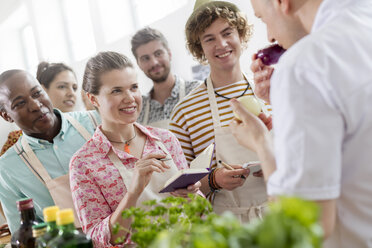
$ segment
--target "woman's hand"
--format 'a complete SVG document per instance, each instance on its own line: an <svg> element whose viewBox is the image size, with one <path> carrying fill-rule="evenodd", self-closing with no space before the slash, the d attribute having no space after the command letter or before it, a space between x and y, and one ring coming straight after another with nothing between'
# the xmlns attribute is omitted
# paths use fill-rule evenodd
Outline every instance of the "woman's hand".
<svg viewBox="0 0 372 248"><path fill-rule="evenodd" d="M272 127L272 120L271 116L267 117L266 115L262 113L257 117L247 111L241 103L235 99L231 99L230 103L234 111L240 116L241 120L234 119L230 123L230 128L234 136L237 140L239 144L247 148L257 152L260 147L266 140L269 136L269 131Z"/></svg>
<svg viewBox="0 0 372 248"><path fill-rule="evenodd" d="M201 186L200 180L194 184L190 185L185 189L179 189L175 191L170 193L173 196L178 197L182 197L187 198L189 193L193 194L197 193L199 190Z"/></svg>
<svg viewBox="0 0 372 248"><path fill-rule="evenodd" d="M254 78L255 88L254 93L260 98L268 103L270 103L270 79L274 70L274 68L270 66L267 66L262 63L261 59L257 58L256 54L254 54L252 58L251 70L254 74Z"/></svg>
<svg viewBox="0 0 372 248"><path fill-rule="evenodd" d="M128 189L128 193L134 195L139 196L143 191L148 184L151 178L153 172L161 173L170 168L169 166L159 159L167 157L166 155L160 154L148 154L136 162L133 176L131 184Z"/></svg>
<svg viewBox="0 0 372 248"><path fill-rule="evenodd" d="M234 168L234 170L229 170L225 168L218 168L215 173L215 178L217 185L223 188L223 189L232 190L243 185L245 181L245 179L249 176L250 172L251 171L247 168L248 169L244 169L239 165L232 165L230 166Z"/></svg>

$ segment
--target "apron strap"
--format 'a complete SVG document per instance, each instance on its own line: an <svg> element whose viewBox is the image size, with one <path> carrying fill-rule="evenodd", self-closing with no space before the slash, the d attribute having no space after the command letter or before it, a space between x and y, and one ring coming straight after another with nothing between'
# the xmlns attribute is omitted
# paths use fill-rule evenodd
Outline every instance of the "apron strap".
<svg viewBox="0 0 372 248"><path fill-rule="evenodd" d="M186 87L184 79L178 77L179 83L180 81L179 97L179 101L180 101L185 97L186 93Z"/></svg>
<svg viewBox="0 0 372 248"><path fill-rule="evenodd" d="M64 116L72 125L83 137L87 142L91 137L92 135L77 121L71 116L68 114L64 114Z"/></svg>
<svg viewBox="0 0 372 248"><path fill-rule="evenodd" d="M213 125L215 130L221 127L220 117L219 114L217 101L215 96L213 84L211 78L209 74L206 81L207 85L208 99L209 97L209 99L211 110ZM262 108L265 114L267 114L266 106L265 105L262 101L263 100L259 99L254 93L254 95L257 99L261 105ZM253 91L254 86L252 86L247 79L247 77L243 72L243 77L245 81L249 84Z"/></svg>
<svg viewBox="0 0 372 248"><path fill-rule="evenodd" d="M164 153L168 155L166 156L172 158L169 152L165 146L161 141L157 140L155 142Z"/></svg>
<svg viewBox="0 0 372 248"><path fill-rule="evenodd" d="M95 114L91 111L87 111L88 115L91 120L91 121L93 125L95 130L97 128L99 124L97 123L99 123L97 119Z"/></svg>
<svg viewBox="0 0 372 248"><path fill-rule="evenodd" d="M30 163L26 163L26 165L30 165L31 168L37 172L40 176L44 184L45 183L46 183L52 179L45 168L44 167L31 148L27 141L25 137L24 136L21 138L21 142L24 152L25 152L25 156L29 162Z"/></svg>
<svg viewBox="0 0 372 248"><path fill-rule="evenodd" d="M37 177L44 185L52 179L49 174L35 154L28 143L25 137L23 135L21 138L21 142L23 149L22 148L18 146L16 147L18 151L17 152L19 156ZM91 136L87 130L77 121L74 118L67 114L64 114L64 116L83 137L87 140L89 140Z"/></svg>
<svg viewBox="0 0 372 248"><path fill-rule="evenodd" d="M207 78L207 91L210 105L211 109L212 118L214 129L215 130L221 127L220 119L218 110L217 101L215 96L214 89L211 79L210 74Z"/></svg>
<svg viewBox="0 0 372 248"><path fill-rule="evenodd" d="M150 108L150 101L151 95L149 95L149 99L148 97L145 103L146 103L145 109L144 112L145 110L144 114L143 125L148 125L149 116Z"/></svg>
<svg viewBox="0 0 372 248"><path fill-rule="evenodd" d="M130 189L127 187L129 187L128 183L123 176L123 172L128 170L124 165L120 159L114 152L112 147L109 152L108 155L109 158L115 167L119 172L123 180L123 182L127 190Z"/></svg>
<svg viewBox="0 0 372 248"><path fill-rule="evenodd" d="M148 99L147 97L146 103L145 101L146 105L144 110L144 114L143 125L148 125L149 116L150 108L151 96L150 94ZM183 99L184 98L186 94L186 90L185 81L181 78L176 78L178 79L180 83L179 96L179 101Z"/></svg>
<svg viewBox="0 0 372 248"><path fill-rule="evenodd" d="M32 166L26 155L24 150L21 147L18 142L15 145L14 143L14 148L17 154L23 161L26 165L37 178L45 185L45 182L41 176Z"/></svg>

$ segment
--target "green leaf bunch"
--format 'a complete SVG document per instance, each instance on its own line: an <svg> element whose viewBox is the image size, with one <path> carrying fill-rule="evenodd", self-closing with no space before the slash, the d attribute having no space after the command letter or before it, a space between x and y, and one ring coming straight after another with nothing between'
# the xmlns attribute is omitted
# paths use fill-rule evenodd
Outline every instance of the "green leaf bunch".
<svg viewBox="0 0 372 248"><path fill-rule="evenodd" d="M242 224L231 212L226 212L220 216L213 213L211 204L204 198L197 195L189 195L190 199L170 197L159 202L151 201L145 203L145 208L133 208L123 211L123 218L132 218L131 235L132 241L136 243L138 247L163 248L260 248L320 248L322 243L322 230L319 224L319 207L314 203L291 197L280 197L278 201L270 204L269 210L262 220L255 220L249 223Z"/></svg>
<svg viewBox="0 0 372 248"><path fill-rule="evenodd" d="M122 217L125 219L132 218L131 230L126 230L131 233L131 240L137 244L137 247L148 247L152 243L162 230L172 230L175 228L181 228L187 231L189 231L194 224L203 222L209 218L206 217L212 214L212 207L210 203L202 197L198 195L190 194L188 199L180 197L168 197L158 202L154 200L144 202L142 208L134 207L127 209L122 212ZM116 227L114 231L118 231L121 227ZM123 239L119 239L118 242L122 242Z"/></svg>

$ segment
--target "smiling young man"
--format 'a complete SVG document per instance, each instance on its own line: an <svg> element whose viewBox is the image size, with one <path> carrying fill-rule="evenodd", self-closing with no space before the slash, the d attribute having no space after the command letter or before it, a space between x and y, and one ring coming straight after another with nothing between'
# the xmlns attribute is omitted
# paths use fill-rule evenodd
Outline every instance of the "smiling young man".
<svg viewBox="0 0 372 248"><path fill-rule="evenodd" d="M0 116L8 122L15 122L24 134L5 154L0 157L0 200L10 229L13 233L20 224L19 214L16 207L16 201L24 197L33 198L37 219L43 220L43 208L52 205L58 205L62 207L73 207L68 177L69 161L73 154L81 147L94 131L94 126L91 118L98 119L98 115L94 117L95 113L81 112L73 112L66 115L54 108L47 94L37 80L25 71L19 70L10 70L0 74Z"/></svg>
<svg viewBox="0 0 372 248"><path fill-rule="evenodd" d="M171 111L178 102L200 83L199 81L186 81L172 73L171 72L171 62L172 54L169 48L168 43L164 36L160 31L147 27L140 30L133 36L131 41L132 47L132 52L136 59L137 63L140 68L153 83L153 87L149 93L143 96L143 109L138 119L141 124L164 128L168 129Z"/></svg>
<svg viewBox="0 0 372 248"><path fill-rule="evenodd" d="M326 236L324 247L340 248L359 247L372 247L372 182L372 152L372 55L371 51L372 37L372 1L365 0L251 0L256 16L266 23L269 37L286 46L286 40L296 31L288 28L294 25L302 25L309 35L291 45L287 52L282 56L271 78L270 100L273 107L273 126L276 140L271 140L265 127L259 120L242 109L238 102L232 101L234 107L244 122L232 122L231 127L240 144L255 150L259 155L267 185L269 195L294 195L315 201L321 206L322 214L321 219ZM283 29L287 30L287 35L279 32Z"/></svg>
<svg viewBox="0 0 372 248"><path fill-rule="evenodd" d="M228 125L234 115L228 99L237 98L246 95L253 95L251 85L243 74L239 62L241 54L251 35L251 27L247 22L246 18L234 4L223 1L209 1L203 4L197 1L196 6L186 25L187 46L194 57L203 63L208 62L211 70L210 75L201 86L196 89L177 105L172 113L170 128L180 141L184 152L189 163L209 145L215 143L215 156L212 166L212 171L208 179L202 180L202 189L205 194L210 194L214 199L212 203L214 209L218 214L230 209L241 221L248 221L260 215L267 199L264 182L260 172L250 174L249 169L242 169L241 164L257 159L256 154L244 148L237 143L229 130ZM235 171L223 168L221 164L216 163L220 160L235 167Z"/></svg>

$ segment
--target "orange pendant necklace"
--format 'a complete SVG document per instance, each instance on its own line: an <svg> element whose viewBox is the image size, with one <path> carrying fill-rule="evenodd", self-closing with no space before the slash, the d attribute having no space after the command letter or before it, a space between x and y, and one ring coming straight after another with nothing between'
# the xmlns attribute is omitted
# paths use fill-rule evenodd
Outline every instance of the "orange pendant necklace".
<svg viewBox="0 0 372 248"><path fill-rule="evenodd" d="M124 143L124 151L129 154L130 154L130 142L135 139L137 135L136 130L134 127L134 136L127 140L121 141L114 141L109 139L110 142L115 143L120 143L118 144L122 143L120 144Z"/></svg>
<svg viewBox="0 0 372 248"><path fill-rule="evenodd" d="M130 146L128 142L125 142L124 149L125 152L129 154L130 154Z"/></svg>

